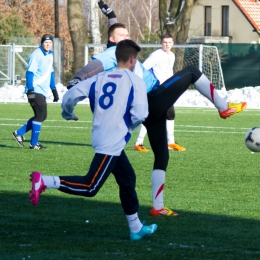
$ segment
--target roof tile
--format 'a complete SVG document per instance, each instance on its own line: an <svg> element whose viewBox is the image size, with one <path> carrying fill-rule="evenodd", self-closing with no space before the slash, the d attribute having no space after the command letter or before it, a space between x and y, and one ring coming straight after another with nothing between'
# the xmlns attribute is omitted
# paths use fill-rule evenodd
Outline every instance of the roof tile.
<svg viewBox="0 0 260 260"><path fill-rule="evenodd" d="M233 0L234 3L238 6L249 21L252 25L257 31L260 31L260 0Z"/></svg>

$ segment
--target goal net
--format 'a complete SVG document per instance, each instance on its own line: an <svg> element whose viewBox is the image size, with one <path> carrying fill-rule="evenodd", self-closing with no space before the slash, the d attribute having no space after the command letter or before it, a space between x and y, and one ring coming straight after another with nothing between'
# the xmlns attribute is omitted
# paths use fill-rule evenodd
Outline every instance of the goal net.
<svg viewBox="0 0 260 260"><path fill-rule="evenodd" d="M196 67L205 74L215 87L216 89L220 89L225 88L224 80L221 65L219 54L216 46L208 46L200 44L175 44L172 49L172 51L175 55L175 62L174 66L173 71L176 72L188 66L192 65ZM142 49L138 56L139 62L144 62L149 55L151 53L160 48L161 48L161 44L138 44ZM85 44L85 65L89 61L94 52L94 48L100 47L101 50L106 48L106 44Z"/></svg>

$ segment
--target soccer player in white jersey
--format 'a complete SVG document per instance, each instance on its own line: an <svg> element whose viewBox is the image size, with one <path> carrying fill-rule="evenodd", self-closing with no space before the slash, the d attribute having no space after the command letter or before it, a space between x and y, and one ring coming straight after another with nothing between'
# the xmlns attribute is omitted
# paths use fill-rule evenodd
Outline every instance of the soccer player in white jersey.
<svg viewBox="0 0 260 260"><path fill-rule="evenodd" d="M147 235L151 235L157 229L157 225L144 226L141 222L138 216L138 200L135 188L136 178L135 173L124 151L124 147L131 137L131 132L137 128L148 115L148 106L145 82L132 72L135 66L140 47L131 40L124 40L119 43L116 49L117 68L112 71L107 72L103 72L79 83L71 89L64 95L62 103L62 116L68 120L78 120L78 118L74 113L74 108L78 102L88 97L90 101L90 105L93 115L92 145L94 149L95 154L88 172L86 176L45 176L38 172L32 172L31 176L32 188L30 192L30 200L33 205L37 205L39 200L39 196L45 189L54 188L66 193L88 197L92 197L96 195L112 171L119 186L119 192L121 203L129 225L130 233L130 240L138 240Z"/></svg>
<svg viewBox="0 0 260 260"><path fill-rule="evenodd" d="M147 70L151 71L160 82L160 85L173 75L173 68L175 60L175 55L170 51L174 43L172 35L168 34L162 35L161 42L162 48L159 49L150 54L148 58L144 61L143 65ZM175 142L174 131L174 125L175 113L174 106L171 106L168 110L166 116L166 123L167 135L168 149L178 151L185 151L185 148ZM135 150L142 152L146 152L150 151L144 146L144 139L147 132L146 127L142 124L136 141L134 147Z"/></svg>
<svg viewBox="0 0 260 260"><path fill-rule="evenodd" d="M53 65L53 54L52 49L53 41L53 37L48 34L44 34L41 39L41 46L31 53L28 60L28 65L26 73L26 80L25 93L27 94L28 100L35 115L27 121L24 125L14 132L13 131L12 135L17 142L19 146L24 147L23 141L24 139L24 134L31 130L30 149L46 149L47 147L43 146L38 140L40 135L42 122L47 119L47 108L46 97L48 94L50 88L51 88L54 98L53 102L57 102L59 98L55 83Z"/></svg>

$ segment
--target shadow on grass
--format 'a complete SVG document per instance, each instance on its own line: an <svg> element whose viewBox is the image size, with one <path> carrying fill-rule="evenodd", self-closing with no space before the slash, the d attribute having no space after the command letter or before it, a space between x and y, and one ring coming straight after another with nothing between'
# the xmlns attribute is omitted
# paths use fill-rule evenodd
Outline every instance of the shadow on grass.
<svg viewBox="0 0 260 260"><path fill-rule="evenodd" d="M152 217L148 215L150 207L140 206L139 214L140 220L147 219L147 224L158 223L158 229L155 234L140 241L129 241L129 232L126 220L120 203L111 203L107 201L99 201L98 196L92 199L67 195L54 190L49 190L42 194L38 207L29 204L28 193L0 192L1 200L1 210L0 221L1 225L0 236L0 253L1 259L111 259L221 259L260 259L260 233L259 228L260 224L258 220L243 219L226 216L211 215L180 211L178 217Z"/></svg>

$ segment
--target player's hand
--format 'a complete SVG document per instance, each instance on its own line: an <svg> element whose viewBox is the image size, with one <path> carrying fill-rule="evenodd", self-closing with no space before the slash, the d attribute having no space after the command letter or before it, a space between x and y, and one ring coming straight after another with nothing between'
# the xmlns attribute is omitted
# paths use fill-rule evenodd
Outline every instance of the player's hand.
<svg viewBox="0 0 260 260"><path fill-rule="evenodd" d="M58 93L56 87L53 91L52 89L53 97L54 97L53 102L57 102L59 99Z"/></svg>
<svg viewBox="0 0 260 260"><path fill-rule="evenodd" d="M78 117L74 115L73 119L71 120L78 121Z"/></svg>
<svg viewBox="0 0 260 260"><path fill-rule="evenodd" d="M33 103L35 99L35 92L32 90L28 90L27 94L28 100L29 103Z"/></svg>
<svg viewBox="0 0 260 260"><path fill-rule="evenodd" d="M77 78L74 78L68 82L67 87L68 90L80 82L81 82L81 79Z"/></svg>
<svg viewBox="0 0 260 260"><path fill-rule="evenodd" d="M115 18L116 16L113 10L109 7L101 0L98 2L99 7L104 14L110 19L111 18Z"/></svg>

